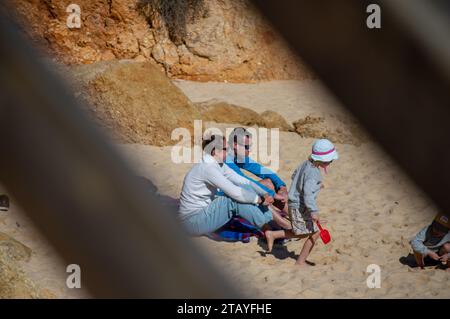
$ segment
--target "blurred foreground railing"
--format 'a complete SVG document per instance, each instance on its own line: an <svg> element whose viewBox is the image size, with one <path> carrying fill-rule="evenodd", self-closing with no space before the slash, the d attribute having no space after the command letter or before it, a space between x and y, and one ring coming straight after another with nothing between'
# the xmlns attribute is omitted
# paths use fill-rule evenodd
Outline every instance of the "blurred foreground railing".
<svg viewBox="0 0 450 319"><path fill-rule="evenodd" d="M183 297L200 298L236 297L221 274L217 272L191 243L181 230L175 218L175 213L160 205L154 194L145 191L134 178L131 170L106 139L83 114L80 107L60 80L36 59L36 53L27 44L11 21L2 16L0 20L0 181L5 184L32 220L67 262L81 265L82 285L86 285L95 297Z"/></svg>

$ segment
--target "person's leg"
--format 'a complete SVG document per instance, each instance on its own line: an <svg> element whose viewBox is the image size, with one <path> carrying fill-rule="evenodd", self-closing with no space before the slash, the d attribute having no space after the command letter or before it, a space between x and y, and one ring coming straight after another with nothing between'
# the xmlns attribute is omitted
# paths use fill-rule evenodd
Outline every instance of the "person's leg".
<svg viewBox="0 0 450 319"><path fill-rule="evenodd" d="M283 230L271 231L273 230L268 230L266 231L265 232L265 236L267 243L267 251L270 252L272 251L273 245L275 240L278 239L282 239L287 238L288 234L288 232Z"/></svg>
<svg viewBox="0 0 450 319"><path fill-rule="evenodd" d="M441 248L439 252L440 257L441 256L445 254L450 254L450 243L445 243ZM447 271L450 271L450 259L448 259L446 263L447 269Z"/></svg>
<svg viewBox="0 0 450 319"><path fill-rule="evenodd" d="M306 260L309 255L314 247L315 243L319 236L319 232L316 232L311 235L309 235L309 236L305 242L298 258L296 262L296 265L301 266L307 265Z"/></svg>
<svg viewBox="0 0 450 319"><path fill-rule="evenodd" d="M273 210L271 210L273 218L273 221L278 225L286 230L288 230L292 228L291 222L288 220L284 218L277 212Z"/></svg>
<svg viewBox="0 0 450 319"><path fill-rule="evenodd" d="M232 213L241 217L245 219L251 223L259 228L263 229L264 226L274 218L272 212L265 207L260 207L253 204L248 204L233 202Z"/></svg>
<svg viewBox="0 0 450 319"><path fill-rule="evenodd" d="M218 229L227 223L232 217L235 203L229 197L223 196L219 196L212 201L207 207L198 213L183 220L183 223L188 232L192 235L197 236L203 235L214 231Z"/></svg>
<svg viewBox="0 0 450 319"><path fill-rule="evenodd" d="M259 208L264 214L270 214L272 217L273 223L274 221L277 225L285 230L292 229L290 221L284 218L276 211L271 207L263 205L260 205ZM268 229L272 229L274 228L270 228Z"/></svg>
<svg viewBox="0 0 450 319"><path fill-rule="evenodd" d="M220 196L212 201L210 205L197 214L186 219L183 222L189 233L193 235L201 235L215 231L224 225L235 215L240 216L259 228L262 228L273 219L273 215L271 211L267 209L262 210L257 206L253 204L249 204L239 203L226 196Z"/></svg>
<svg viewBox="0 0 450 319"><path fill-rule="evenodd" d="M296 235L290 230L276 230L278 231L267 230L266 232L265 230L265 235L268 247L268 252L271 252L273 248L274 241L277 239L298 238L302 238L306 236L300 235Z"/></svg>
<svg viewBox="0 0 450 319"><path fill-rule="evenodd" d="M424 269L424 257L423 255L419 253L414 251L414 255L417 265L422 269Z"/></svg>

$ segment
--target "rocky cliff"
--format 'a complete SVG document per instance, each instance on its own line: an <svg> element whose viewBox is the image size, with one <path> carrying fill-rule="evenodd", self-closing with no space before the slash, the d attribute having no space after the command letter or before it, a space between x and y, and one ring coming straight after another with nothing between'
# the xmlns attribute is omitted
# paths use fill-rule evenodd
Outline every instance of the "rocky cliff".
<svg viewBox="0 0 450 319"><path fill-rule="evenodd" d="M157 63L164 72L170 77L204 81L222 81L245 82L279 79L300 79L313 77L311 73L264 18L251 6L249 0L6 0L14 7L26 33L37 43L59 61L68 64L86 64L117 59L135 59L139 61L149 60ZM67 7L73 3L80 7L80 28L69 28L66 21L73 22Z"/></svg>

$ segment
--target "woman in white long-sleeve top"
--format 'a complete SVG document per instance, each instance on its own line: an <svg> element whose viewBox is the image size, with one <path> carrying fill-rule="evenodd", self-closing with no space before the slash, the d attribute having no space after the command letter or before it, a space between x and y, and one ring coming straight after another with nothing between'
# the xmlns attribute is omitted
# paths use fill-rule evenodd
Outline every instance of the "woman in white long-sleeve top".
<svg viewBox="0 0 450 319"><path fill-rule="evenodd" d="M257 227L261 228L272 220L283 226L290 226L276 213L272 213L267 206L274 200L269 194L255 183L239 175L227 166L223 164L226 157L226 143L224 137L217 135L213 135L203 141L204 156L200 162L194 165L185 177L180 198L180 207L179 212L182 223L191 235L201 235L215 231L227 223L232 217L237 216L244 218ZM226 196L219 196L215 198L218 189L224 192Z"/></svg>

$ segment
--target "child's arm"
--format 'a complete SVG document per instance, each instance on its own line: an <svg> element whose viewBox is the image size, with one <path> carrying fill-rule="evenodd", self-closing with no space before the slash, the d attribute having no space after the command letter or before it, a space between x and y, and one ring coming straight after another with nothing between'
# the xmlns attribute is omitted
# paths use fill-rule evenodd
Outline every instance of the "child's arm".
<svg viewBox="0 0 450 319"><path fill-rule="evenodd" d="M410 241L413 251L419 253L425 256L430 252L428 248L423 244L426 238L426 233L429 226L426 226Z"/></svg>
<svg viewBox="0 0 450 319"><path fill-rule="evenodd" d="M321 187L321 182L314 178L310 177L306 177L305 176L303 189L304 203L307 208L311 213L314 217L318 217L318 214L319 210L317 206L316 200L317 192L319 192Z"/></svg>

